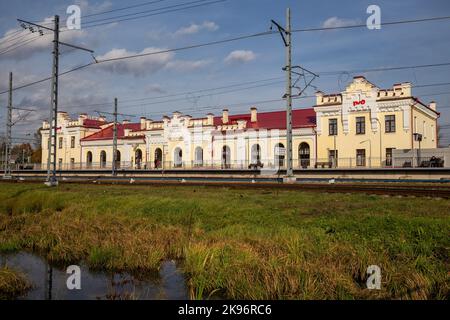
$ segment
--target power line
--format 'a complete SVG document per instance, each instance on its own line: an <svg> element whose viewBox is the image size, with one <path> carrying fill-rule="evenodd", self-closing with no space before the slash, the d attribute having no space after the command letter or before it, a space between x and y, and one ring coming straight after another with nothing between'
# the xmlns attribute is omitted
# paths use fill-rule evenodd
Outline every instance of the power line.
<svg viewBox="0 0 450 320"><path fill-rule="evenodd" d="M16 30L7 35L6 35L3 37L4 39L2 40L6 40L9 39L14 36L21 32L25 31L20 29L19 29L17 30Z"/></svg>
<svg viewBox="0 0 450 320"><path fill-rule="evenodd" d="M168 13L176 12L184 10L189 9L206 6L209 5L224 2L229 0L214 0L216 1L212 1L195 5L187 6L182 8L172 9L167 10L158 12L156 13L148 14L136 17L133 17L121 19L105 22L85 26L84 28L88 28L101 26L125 21L135 20L139 19L158 15ZM204 1L206 0L201 0Z"/></svg>
<svg viewBox="0 0 450 320"><path fill-rule="evenodd" d="M450 91L446 91L448 92L441 92L428 94L420 95L421 97L434 96L439 95L443 95L450 94Z"/></svg>
<svg viewBox="0 0 450 320"><path fill-rule="evenodd" d="M5 50L0 52L0 55L2 55L15 50L28 44L37 40L42 36L40 35L37 36L33 38L29 39L20 43L18 44L20 45L14 44L14 47L11 48L9 47L7 47L11 49ZM47 35L46 33L45 35Z"/></svg>
<svg viewBox="0 0 450 320"><path fill-rule="evenodd" d="M88 15L84 15L84 18L101 15L114 12L127 10L130 9L144 6L161 2L165 1L167 0L154 0L156 1L152 1L134 5L129 6L115 9L110 10L97 13L90 14Z"/></svg>
<svg viewBox="0 0 450 320"><path fill-rule="evenodd" d="M418 85L414 85L411 87L417 88L424 87L428 87L441 86L450 85L450 82L446 82L448 83L436 83L432 84Z"/></svg>
<svg viewBox="0 0 450 320"><path fill-rule="evenodd" d="M195 1L187 2L179 4L158 8L132 13L121 15L105 18L89 21L83 23L86 24L104 22L104 21L118 19L132 16L137 15L143 14L151 12L159 11L167 9L178 8L178 7L190 5L205 2L211 0L197 0ZM112 22L107 22L110 23Z"/></svg>
<svg viewBox="0 0 450 320"><path fill-rule="evenodd" d="M283 81L277 81L272 83L266 84L253 86L241 88L215 93L211 93L197 96L198 98L203 97L214 95L226 94L228 93L257 88L270 85L281 83L283 83ZM140 107L154 105L159 104L187 100L184 98L178 98L176 99L167 100L161 101L153 102L141 104L129 105L125 105L123 106L129 108L136 107Z"/></svg>
<svg viewBox="0 0 450 320"><path fill-rule="evenodd" d="M83 19L83 28L88 28L106 25L118 22L134 20L158 15L168 13L199 7L206 6L212 4L228 1L229 0L217 0L213 1L209 0L197 0L198 1L187 2L179 4L148 10L117 16L89 21L85 22ZM152 2L154 3L162 1L166 1L164 0ZM151 14L144 14L150 12L155 12ZM61 32L70 31L66 29ZM104 22L108 20L112 20L113 21ZM85 19L88 16L84 16ZM137 17L131 17L135 15ZM125 17L122 19L118 18ZM98 14L103 14L102 12ZM205 2L209 1L211 2Z"/></svg>
<svg viewBox="0 0 450 320"><path fill-rule="evenodd" d="M450 16L444 16L440 17L435 17L415 19L405 20L399 21L383 22L379 24L382 26L395 25L404 24L424 22L437 21L442 20L446 20L450 19ZM322 31L333 30L343 29L362 28L366 28L368 24L357 24L353 25L341 26L332 27L328 27L297 29L292 30L293 33L302 32Z"/></svg>
<svg viewBox="0 0 450 320"><path fill-rule="evenodd" d="M210 42L192 45L184 47L169 49L148 53L132 55L127 56L101 60L94 63L90 63L68 70L60 75L67 74L79 70L97 63L102 63L135 58L178 51L186 50L220 44L264 36L275 34L277 32L271 31L267 31L253 34L239 36L221 40ZM371 72L380 71L397 70L413 68L420 68L442 66L450 65L450 63L443 63L439 64L435 64L411 66L405 67L383 68L374 69L358 70L360 72ZM450 17L437 17L435 18L390 22L389 24L409 23L414 22L425 21L442 19L446 19ZM50 77L17 87L13 89L14 91L34 85L52 79ZM348 73L349 71L344 70L342 71L335 71L332 73L337 74ZM301 30L297 30L297 32L305 31L309 29L303 29ZM329 72L324 72L321 74L332 74ZM2 91L0 95L8 92L6 91ZM312 28L310 31L317 30ZM355 70L350 72L356 72Z"/></svg>
<svg viewBox="0 0 450 320"><path fill-rule="evenodd" d="M137 17L133 18L129 18L112 21L90 25L88 24L91 23L109 20L114 18L108 18L85 22L84 28L89 28L118 22L136 19L167 13L179 11L208 5L217 3L222 2L229 1L227 0L217 0L213 1L207 0L199 0L191 2L170 6L164 8L169 8L185 6L181 8L163 11L147 15ZM37 40L36 38L30 41L26 41L18 46L0 53L0 55L7 53L23 46ZM141 14L145 12L155 11L165 9L161 8L159 9L155 9L133 14L131 15ZM200 3L198 2L203 2L196 5L189 6L185 5L196 3ZM60 32L71 31L67 29ZM202 3L206 1L210 1L211 2ZM122 16L128 16L132 14L130 14ZM48 25L51 23L46 24ZM165 1L161 0L159 1ZM118 17L113 17L116 18Z"/></svg>
<svg viewBox="0 0 450 320"><path fill-rule="evenodd" d="M127 10L130 9L144 6L161 2L165 1L167 0L156 0L152 1L139 4L129 6L105 11L94 13L86 15L83 15L83 19L86 18L94 16L97 16L105 14L114 12ZM51 23L46 23L42 25L51 25ZM38 21L34 21L35 23L40 22ZM65 14L66 13L62 14L61 15L61 16Z"/></svg>
<svg viewBox="0 0 450 320"><path fill-rule="evenodd" d="M17 43L21 41L20 40L25 38L29 36L31 34L28 33L14 37L10 39L3 39L0 41L0 45L5 45L5 44L13 41L18 40ZM26 30L20 30L19 28L18 32L23 32Z"/></svg>
<svg viewBox="0 0 450 320"><path fill-rule="evenodd" d="M282 79L284 77L271 77L273 78L262 79L260 80L250 81L238 83L212 88L203 89L187 91L179 93L170 94L158 96L129 99L121 99L121 102L135 102L149 100L155 100L164 98L168 98L185 95L210 91L232 88L237 87L248 84L253 84L270 81ZM111 105L108 101L107 103L99 103L87 105L67 106L62 106L65 108L76 108L80 107L99 106ZM268 85L270 84L265 84Z"/></svg>
<svg viewBox="0 0 450 320"><path fill-rule="evenodd" d="M426 68L431 67L435 67L450 66L450 61L445 63L430 64L418 65L408 66L390 67L366 69L345 70L335 71L328 71L318 72L318 74L322 76L333 75L347 74L356 73L369 73L371 72L390 71L400 70L411 69Z"/></svg>

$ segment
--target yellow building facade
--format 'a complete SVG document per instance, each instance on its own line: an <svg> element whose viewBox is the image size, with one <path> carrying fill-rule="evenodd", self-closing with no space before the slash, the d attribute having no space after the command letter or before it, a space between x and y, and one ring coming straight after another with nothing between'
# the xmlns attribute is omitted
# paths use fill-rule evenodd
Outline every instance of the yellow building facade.
<svg viewBox="0 0 450 320"><path fill-rule="evenodd" d="M355 77L343 92L335 94L317 92L315 107L293 110L293 169L325 167L392 167L392 151L396 149L437 148L437 120L439 116L434 102L427 105L411 95L411 83L396 84L391 89L380 89L363 77ZM270 171L284 168L286 164L286 111L260 112L253 106L248 113L232 115L225 108L220 117L209 113L204 117L196 118L176 112L157 121L142 118L136 124L125 121L117 124L117 167L141 169L206 168L234 168L238 169L257 168ZM102 168L111 169L113 160L113 124L100 117L90 117L84 114L73 120L64 112L58 114L57 157L60 169ZM45 121L42 128L43 166L47 163L49 125Z"/></svg>
<svg viewBox="0 0 450 320"><path fill-rule="evenodd" d="M326 95L321 92L316 93L316 104L314 108L317 115L317 142L319 151L317 160L319 163L330 162L337 167L348 167L369 166L373 167L388 166L392 165L392 149L434 148L438 147L437 132L437 120L439 116L434 102L427 105L411 95L411 83L396 84L390 89L384 90L377 87L362 77L356 77L342 93Z"/></svg>

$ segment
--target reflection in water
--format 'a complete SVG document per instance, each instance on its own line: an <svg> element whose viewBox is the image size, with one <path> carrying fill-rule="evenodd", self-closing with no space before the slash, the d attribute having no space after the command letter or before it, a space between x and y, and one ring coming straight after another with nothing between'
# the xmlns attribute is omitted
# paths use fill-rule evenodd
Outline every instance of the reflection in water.
<svg viewBox="0 0 450 320"><path fill-rule="evenodd" d="M52 300L52 289L53 273L53 269L51 265L46 261L46 273L45 275L47 280L45 284L46 284L46 288L47 287L45 291L47 295L46 295L45 299L48 300Z"/></svg>
<svg viewBox="0 0 450 320"><path fill-rule="evenodd" d="M91 272L87 267L81 264L81 290L67 290L66 281L70 275L66 273L66 269L53 266L44 259L35 255L27 253L20 253L16 254L0 256L0 264L8 266L25 274L34 287L21 299L33 300L52 299L58 300L119 299L189 299L184 278L173 260L163 262L158 275L152 276L135 276L125 273Z"/></svg>

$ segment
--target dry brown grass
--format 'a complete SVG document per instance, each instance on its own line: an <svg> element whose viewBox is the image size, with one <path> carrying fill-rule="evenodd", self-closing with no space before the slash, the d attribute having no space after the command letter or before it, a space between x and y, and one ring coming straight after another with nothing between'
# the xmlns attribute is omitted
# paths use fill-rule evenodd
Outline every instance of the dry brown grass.
<svg viewBox="0 0 450 320"><path fill-rule="evenodd" d="M31 286L25 276L19 272L13 270L7 267L2 267L0 270L0 300L9 299L13 299L18 297L22 295L31 288Z"/></svg>
<svg viewBox="0 0 450 320"><path fill-rule="evenodd" d="M54 190L44 189L30 190L30 186L0 186L0 251L30 250L45 256L51 261L66 263L84 260L91 268L128 271L155 272L164 259L180 259L190 286L192 298L207 298L213 296L241 299L449 299L448 255L450 222L448 218L450 204L448 200L386 198L377 196L301 193L294 191L263 192L256 194L250 190L238 190L183 187L65 186ZM365 285L367 266L377 264L382 268L382 290L368 290Z"/></svg>

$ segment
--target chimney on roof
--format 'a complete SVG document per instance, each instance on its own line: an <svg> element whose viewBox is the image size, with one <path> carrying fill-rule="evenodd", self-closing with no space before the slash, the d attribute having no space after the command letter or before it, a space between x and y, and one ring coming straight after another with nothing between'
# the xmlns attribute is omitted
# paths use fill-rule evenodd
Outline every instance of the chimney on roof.
<svg viewBox="0 0 450 320"><path fill-rule="evenodd" d="M129 120L125 119L122 121L122 124L128 124L131 122Z"/></svg>
<svg viewBox="0 0 450 320"><path fill-rule="evenodd" d="M228 109L223 109L222 122L222 123L227 124L229 121L229 113Z"/></svg>
<svg viewBox="0 0 450 320"><path fill-rule="evenodd" d="M251 122L257 122L257 109L256 107L252 107L250 108L251 114Z"/></svg>
<svg viewBox="0 0 450 320"><path fill-rule="evenodd" d="M83 113L81 114L79 114L78 119L78 123L81 125L83 125L84 121L84 119L87 119L87 114Z"/></svg>
<svg viewBox="0 0 450 320"><path fill-rule="evenodd" d="M176 111L174 112L173 113L173 118L177 118L181 116L181 112L177 111Z"/></svg>
<svg viewBox="0 0 450 320"><path fill-rule="evenodd" d="M207 116L207 125L213 125L214 123L213 119L214 115L212 113L208 113Z"/></svg>
<svg viewBox="0 0 450 320"><path fill-rule="evenodd" d="M146 119L146 127L144 128L149 129L150 129L152 122L153 122L152 119Z"/></svg>
<svg viewBox="0 0 450 320"><path fill-rule="evenodd" d="M436 111L436 108L437 106L435 101L431 101L433 102L430 102L429 107L431 109L435 111Z"/></svg>
<svg viewBox="0 0 450 320"><path fill-rule="evenodd" d="M140 120L140 128L141 130L145 130L146 128L146 119L145 117L141 117Z"/></svg>
<svg viewBox="0 0 450 320"><path fill-rule="evenodd" d="M317 91L316 94L316 105L320 105L323 104L323 99L324 93L321 91Z"/></svg>

